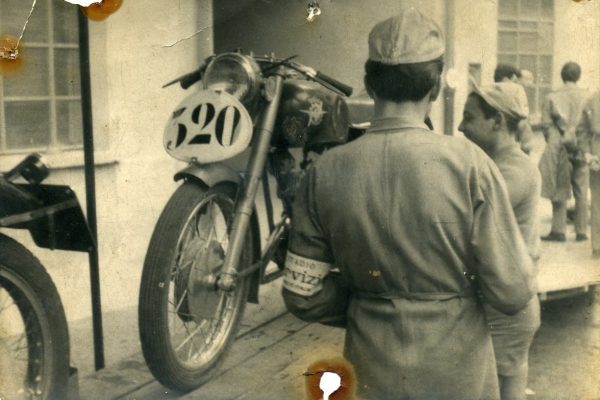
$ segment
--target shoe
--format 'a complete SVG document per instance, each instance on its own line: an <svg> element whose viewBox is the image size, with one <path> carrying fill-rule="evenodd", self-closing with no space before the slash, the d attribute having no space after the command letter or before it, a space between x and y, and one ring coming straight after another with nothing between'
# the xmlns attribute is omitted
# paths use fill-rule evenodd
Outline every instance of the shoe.
<svg viewBox="0 0 600 400"><path fill-rule="evenodd" d="M588 240L588 236L586 234L582 234L578 233L576 235L576 241L584 241Z"/></svg>
<svg viewBox="0 0 600 400"><path fill-rule="evenodd" d="M546 241L550 241L565 242L566 240L565 234L561 233L550 232L547 236L545 236L541 237L541 240Z"/></svg>

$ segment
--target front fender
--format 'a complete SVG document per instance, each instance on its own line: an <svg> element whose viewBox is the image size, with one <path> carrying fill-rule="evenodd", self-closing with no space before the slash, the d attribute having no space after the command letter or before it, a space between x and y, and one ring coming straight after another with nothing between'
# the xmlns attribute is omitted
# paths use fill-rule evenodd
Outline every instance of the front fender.
<svg viewBox="0 0 600 400"><path fill-rule="evenodd" d="M231 168L221 163L212 163L203 165L195 164L191 164L174 175L174 180L177 181L184 179L190 179L201 182L209 187L211 187L221 182L231 182L237 185L241 183L242 179L240 175Z"/></svg>

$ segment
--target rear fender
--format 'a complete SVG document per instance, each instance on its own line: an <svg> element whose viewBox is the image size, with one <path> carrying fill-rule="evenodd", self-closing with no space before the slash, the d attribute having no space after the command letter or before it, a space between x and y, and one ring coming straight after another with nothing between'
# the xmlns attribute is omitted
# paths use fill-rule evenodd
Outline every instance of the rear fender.
<svg viewBox="0 0 600 400"><path fill-rule="evenodd" d="M174 175L174 180L177 181L184 179L187 181L193 182L203 186L211 187L219 183L226 182L232 183L239 187L242 183L242 179L239 173L238 173L231 168L221 163L214 163L205 165L191 164ZM253 252L252 259L254 263L260 260L261 254L261 241L260 230L256 210L254 210L251 218L249 232L253 237ZM251 275L251 283L247 301L251 303L258 304L258 296L261 277L261 270L259 269Z"/></svg>

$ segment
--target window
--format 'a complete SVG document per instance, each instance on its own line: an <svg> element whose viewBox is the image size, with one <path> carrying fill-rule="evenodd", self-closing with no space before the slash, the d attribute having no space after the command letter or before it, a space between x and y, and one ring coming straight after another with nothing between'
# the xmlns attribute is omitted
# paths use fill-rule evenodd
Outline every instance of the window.
<svg viewBox="0 0 600 400"><path fill-rule="evenodd" d="M526 88L531 113L540 112L544 99L551 89L552 85L554 7L554 0L498 0L498 63L507 63L532 72L534 76L534 86Z"/></svg>
<svg viewBox="0 0 600 400"><path fill-rule="evenodd" d="M23 69L16 75L0 76L0 153L57 150L81 147L82 137L81 96L79 71L78 30L78 7L64 1L50 0L38 0L24 35L22 52L24 63ZM0 0L0 32L18 36L31 8L32 1L24 0Z"/></svg>

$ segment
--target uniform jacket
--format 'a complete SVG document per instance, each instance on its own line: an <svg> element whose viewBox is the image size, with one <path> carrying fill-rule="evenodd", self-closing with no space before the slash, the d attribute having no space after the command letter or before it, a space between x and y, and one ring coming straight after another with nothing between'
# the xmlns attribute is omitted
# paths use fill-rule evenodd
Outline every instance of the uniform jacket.
<svg viewBox="0 0 600 400"><path fill-rule="evenodd" d="M525 306L534 293L532 265L513 213L502 177L491 159L467 139L434 134L424 126L413 126L400 119L375 120L370 130L359 139L325 153L308 172L294 204L289 250L303 257L332 264L340 270L339 274L331 273L324 278L320 292L308 297L283 289L285 303L295 315L306 320L346 326L345 355L357 371L360 392L366 399L494 399L498 397L497 377L491 339L477 291L493 306L506 313L515 313ZM475 275L475 284L467 277Z"/></svg>
<svg viewBox="0 0 600 400"><path fill-rule="evenodd" d="M561 139L567 136L575 135L575 129L580 118L585 99L588 95L587 90L574 86L564 86L548 95L542 114L542 122L546 139L546 146L540 160L539 166L542 177L542 196L553 201L565 201L571 197L571 178L572 166L569 160L569 154L561 143Z"/></svg>
<svg viewBox="0 0 600 400"><path fill-rule="evenodd" d="M517 143L513 145L505 147L492 154L492 158L498 167L506 183L510 201L520 230L532 259L537 260L539 251L539 240L537 208L540 196L541 184L540 173L527 155L522 152ZM486 304L486 316L491 328L497 362L498 373L507 377L523 371L527 364L528 348L524 348L523 342L528 342L540 325L540 308L537 296L533 296L526 307L514 315L505 315Z"/></svg>
<svg viewBox="0 0 600 400"><path fill-rule="evenodd" d="M516 144L504 148L492 155L492 159L496 164L506 184L511 206L513 210L522 235L527 246L530 255L533 260L539 259L539 228L537 211L541 188L541 179L540 172L531 161L531 159L520 151L519 146Z"/></svg>

